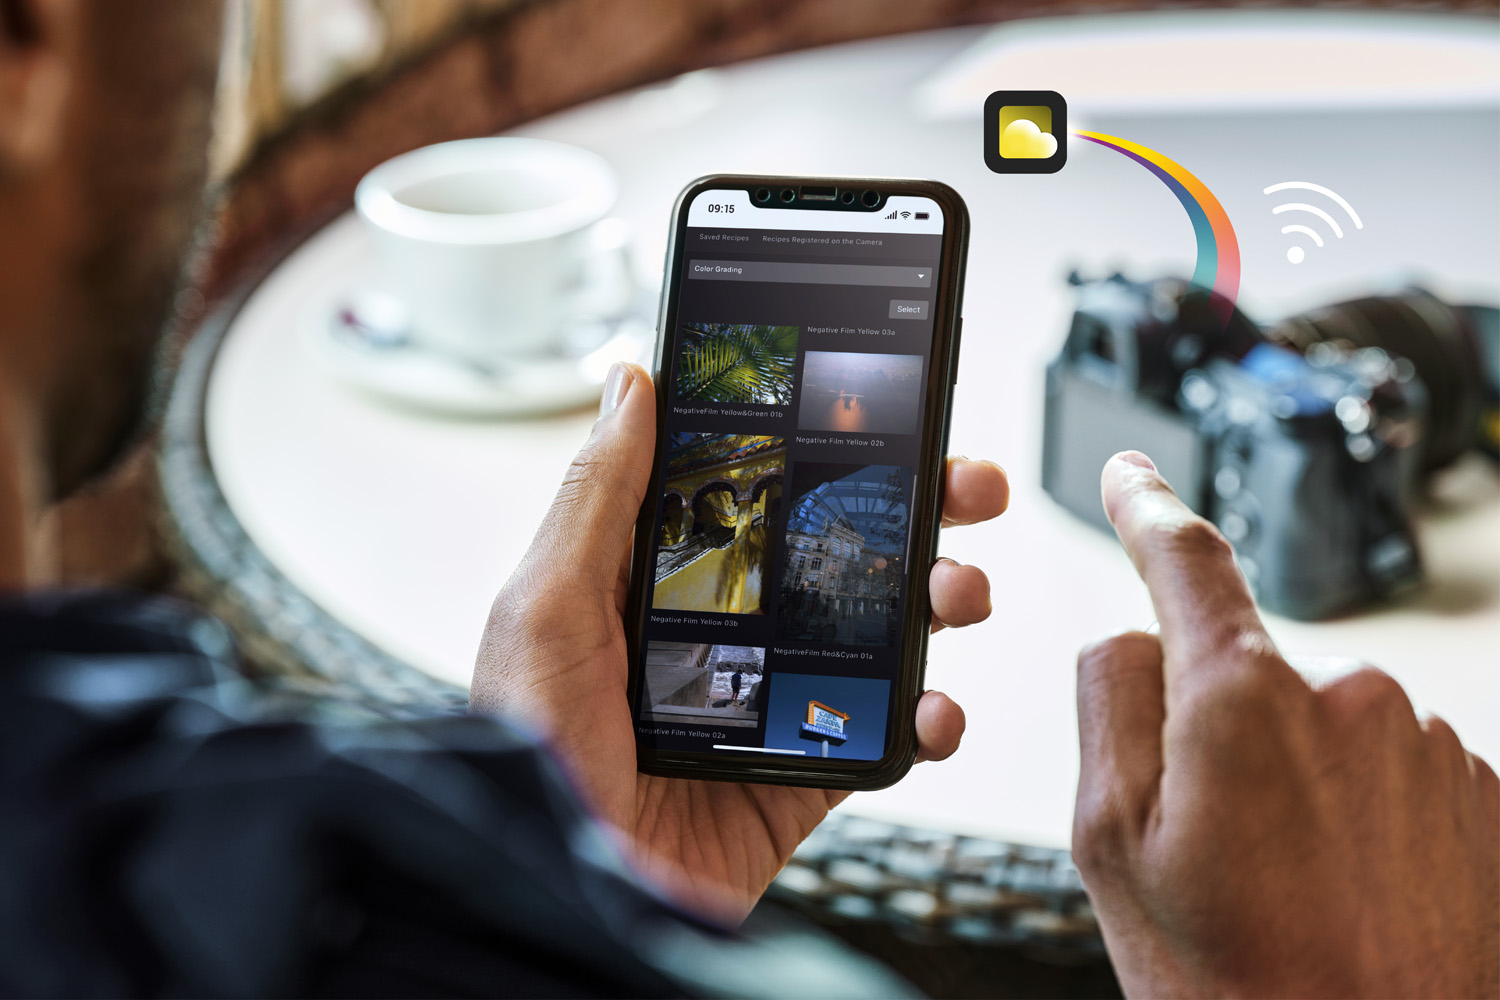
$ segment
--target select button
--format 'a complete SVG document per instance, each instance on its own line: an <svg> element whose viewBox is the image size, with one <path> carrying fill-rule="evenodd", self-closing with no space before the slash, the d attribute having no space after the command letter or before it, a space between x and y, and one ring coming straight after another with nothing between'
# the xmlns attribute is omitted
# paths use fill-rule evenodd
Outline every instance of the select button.
<svg viewBox="0 0 1500 1000"><path fill-rule="evenodd" d="M929 302L925 300L890 300L889 318L896 319L909 319L924 320L928 318Z"/></svg>

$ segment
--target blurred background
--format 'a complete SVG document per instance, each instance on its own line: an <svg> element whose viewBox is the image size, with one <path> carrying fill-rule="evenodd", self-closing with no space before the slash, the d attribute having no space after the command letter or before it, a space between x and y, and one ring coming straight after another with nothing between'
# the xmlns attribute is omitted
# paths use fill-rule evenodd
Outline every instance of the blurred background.
<svg viewBox="0 0 1500 1000"><path fill-rule="evenodd" d="M495 418L397 402L314 348L340 298L377 281L368 236L351 210L357 181L388 158L439 141L498 134L553 139L602 155L619 184L611 214L636 293L606 347L639 358L648 348L673 197L693 177L717 171L935 177L960 190L973 216L962 363L952 431L953 451L1001 461L1013 481L1012 511L998 523L946 537L943 552L984 567L996 584L992 623L934 641L928 678L967 705L972 728L959 757L886 791L854 798L799 854L771 898L814 917L942 995L1099 995L1115 988L1066 849L1077 764L1071 669L1079 644L1153 619L1149 603L1111 539L1042 489L1046 367L1058 357L1079 301L1067 277L1152 279L1192 274L1194 231L1171 192L1136 163L1077 139L1060 174L995 176L983 166L981 105L992 89L1055 89L1069 100L1070 125L1126 137L1173 157L1213 190L1236 227L1243 264L1240 307L1262 326L1342 300L1421 288L1454 305L1500 303L1500 15L1494 2L1306 6L905 0L232 0L213 151L213 206L176 311L177 386L159 437L101 487L56 512L61 581L167 588L203 600L237 629L252 669L394 716L459 705L488 602L510 573L591 419L591 401ZM1318 622L1271 616L1272 635L1310 673L1336 673L1363 659L1383 666L1492 762L1500 747L1500 489L1493 459L1468 446L1414 487L1410 505L1424 582ZM1293 262L1268 186L1298 179L1337 190L1362 220ZM1478 394L1495 381L1494 357L1449 354L1439 399Z"/></svg>

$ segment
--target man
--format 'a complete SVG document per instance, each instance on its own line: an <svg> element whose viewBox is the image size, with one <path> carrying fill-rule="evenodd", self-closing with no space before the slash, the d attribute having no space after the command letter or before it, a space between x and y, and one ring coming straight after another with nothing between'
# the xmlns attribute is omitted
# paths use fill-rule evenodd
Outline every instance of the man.
<svg viewBox="0 0 1500 1000"><path fill-rule="evenodd" d="M672 995L888 994L901 986L871 968L791 940L730 934L795 847L842 796L815 790L660 779L635 772L621 607L635 504L647 488L655 430L652 380L633 365L611 371L596 423L526 557L496 601L478 656L470 716L402 725L306 721L327 705L279 718L233 677L225 630L169 602L117 595L48 593L38 526L48 505L108 467L137 425L153 347L200 190L219 11L200 1L0 0L0 718L0 991L9 994L266 993ZM1127 452L1104 470L1105 505L1156 603L1160 634L1128 633L1085 650L1078 663L1082 764L1074 847L1124 986L1134 994L1496 994L1498 781L1439 720L1418 720L1394 681L1369 670L1315 691L1275 653L1221 536L1181 505L1144 456ZM958 459L949 463L945 525L988 520L1004 510L1008 487L998 466ZM930 572L934 628L974 624L989 616L988 584L980 570L939 559ZM915 720L924 758L951 755L965 726L957 705L929 691Z"/></svg>

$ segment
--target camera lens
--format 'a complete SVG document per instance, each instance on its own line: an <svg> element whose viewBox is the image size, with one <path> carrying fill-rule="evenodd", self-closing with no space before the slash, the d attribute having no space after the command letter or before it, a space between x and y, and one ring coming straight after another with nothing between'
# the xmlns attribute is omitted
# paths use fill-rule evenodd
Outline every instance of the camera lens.
<svg viewBox="0 0 1500 1000"><path fill-rule="evenodd" d="M795 197L795 193L793 189L789 188L783 188L780 196L783 203L791 203Z"/></svg>
<svg viewBox="0 0 1500 1000"><path fill-rule="evenodd" d="M866 190L862 196L862 204L868 208L874 208L880 203L880 194L873 190Z"/></svg>
<svg viewBox="0 0 1500 1000"><path fill-rule="evenodd" d="M1475 324L1477 309L1450 306L1424 291L1415 290L1399 296L1366 298L1345 302L1288 319L1268 332L1269 339L1313 357L1320 343L1355 351L1374 347L1410 362L1428 394L1428 432L1422 446L1424 468L1440 469L1480 442L1483 400L1494 395L1493 385L1486 385L1484 350Z"/></svg>
<svg viewBox="0 0 1500 1000"><path fill-rule="evenodd" d="M855 192L847 190L841 194L841 201L847 205L852 205L855 200Z"/></svg>
<svg viewBox="0 0 1500 1000"><path fill-rule="evenodd" d="M755 195L755 200L760 203L766 203L770 201L771 197L771 190L763 187L756 190Z"/></svg>

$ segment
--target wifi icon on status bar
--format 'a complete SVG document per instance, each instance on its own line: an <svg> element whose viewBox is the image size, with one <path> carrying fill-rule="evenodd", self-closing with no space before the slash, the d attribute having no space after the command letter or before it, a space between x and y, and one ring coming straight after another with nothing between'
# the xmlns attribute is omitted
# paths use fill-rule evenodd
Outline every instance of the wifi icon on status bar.
<svg viewBox="0 0 1500 1000"><path fill-rule="evenodd" d="M1268 195L1290 190L1305 190L1322 196L1342 210L1356 229L1363 229L1362 220L1347 200L1329 188L1314 183L1302 181L1288 181L1267 186L1262 193ZM1273 216L1294 212L1305 213L1318 219L1335 238L1342 239L1344 231L1336 217L1324 208L1314 204L1301 202L1288 202L1272 207ZM1309 238L1318 249L1324 245L1324 238L1317 228L1299 223L1291 223L1280 229L1283 235L1297 234ZM1295 244L1286 249L1287 260L1293 264L1301 263L1305 259L1306 251L1302 245Z"/></svg>

